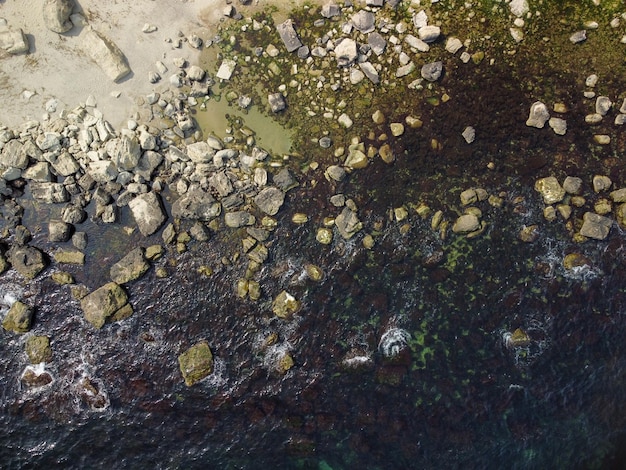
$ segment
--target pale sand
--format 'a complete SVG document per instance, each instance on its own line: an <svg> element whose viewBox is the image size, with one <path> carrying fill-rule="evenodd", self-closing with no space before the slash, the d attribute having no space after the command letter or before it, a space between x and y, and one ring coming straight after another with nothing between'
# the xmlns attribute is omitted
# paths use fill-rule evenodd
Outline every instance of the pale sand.
<svg viewBox="0 0 626 470"><path fill-rule="evenodd" d="M217 26L220 21L233 21L224 18L223 9L226 5L226 0L78 0L77 4L91 26L111 39L127 57L132 73L118 84L110 80L98 66L82 53L78 36L80 28L75 26L69 33L58 34L48 30L44 24L41 10L42 0L0 0L0 17L6 20L9 28L22 28L31 43L31 53L14 56L6 55L0 58L0 125L16 126L28 120L44 120L46 112L45 105L53 97L60 103L50 117L54 118L63 110L70 110L85 102L91 94L96 100L97 107L115 127L122 126L132 114L137 97L168 88L168 77L177 71L172 60L182 56L192 64L197 63L200 52L185 42L179 50L165 40L176 41L181 33L186 37L195 34L204 39L209 39L217 33ZM302 4L302 0L274 1L253 0L251 6L241 6L238 1L232 3L246 18L255 10L273 2L285 9ZM157 70L154 63L160 59L169 69L158 84L150 84L147 73ZM151 33L142 33L142 27L147 23L155 25L159 30ZM25 99L23 91L35 92L35 96Z"/></svg>

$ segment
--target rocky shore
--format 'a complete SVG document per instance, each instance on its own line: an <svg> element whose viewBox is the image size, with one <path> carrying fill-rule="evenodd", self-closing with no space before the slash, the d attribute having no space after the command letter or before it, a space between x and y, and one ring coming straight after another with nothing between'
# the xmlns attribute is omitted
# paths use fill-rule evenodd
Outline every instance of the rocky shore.
<svg viewBox="0 0 626 470"><path fill-rule="evenodd" d="M55 348L55 333L38 314L39 306L22 294L32 285L50 282L70 292L84 328L106 331L114 323L151 321L134 307L137 282L149 273L157 280L170 277L184 254L201 246L217 252L210 262L198 261L197 274L213 283L225 282L228 301L254 306L261 316L281 327L253 332L260 340L251 345L270 381L287 376L313 359L300 356L282 332L305 320L312 307L302 285L322 285L353 257L393 259L386 249L393 237L405 252L415 239L425 242L405 256L425 270L433 286L450 278L469 279L471 266L459 267L481 239L482 258L489 258L489 239L505 236L513 243L542 245L550 234L568 247L559 254L558 269L572 278L600 272L590 253L621 238L626 225L626 174L620 159L626 147L621 131L626 115L626 89L609 89L591 68L577 71L580 94L528 87L524 103L513 103L510 117L483 116L480 103L467 115L454 101L466 91L457 87L471 73L488 75L500 63L528 53L523 47L541 33L541 9L526 1L496 2L491 10L433 2L386 0L345 1L301 6L288 15L245 2L224 2L204 35L182 32L164 37L169 52L153 62L143 76L134 75L135 65L108 35L97 30L87 11L71 0L45 1L39 10L47 29L77 43L107 82L141 81L148 91L133 96L133 107L121 126L111 124L93 93L68 108L52 97L45 101L40 118L0 127L0 194L2 204L0 251L1 311L5 338L21 335L24 355L19 381L26 390L44 390L57 380L46 364L65 360ZM423 338L391 321L379 326L369 347L351 347L336 358L340 370L368 374L377 366L379 383L396 386ZM215 378L220 361L230 360L205 339L196 337L177 345L170 355L187 387ZM598 10L598 23L590 19L565 38L549 38L575 55L597 31L607 30L619 45L626 13ZM275 153L263 146L263 137L244 121L252 107L279 124L294 143L289 153ZM517 355L543 344L519 318L499 327L501 346ZM33 37L7 20L0 34L0 47L9 59L33 54ZM102 411L111 405L106 385L85 373L77 389L90 410ZM517 155L509 160L487 134L499 119L518 127L505 130ZM224 99L232 111L226 128L203 128L201 122ZM481 25L486 21L508 26L493 39L457 27L465 22ZM289 247L312 260L296 270L280 257ZM538 277L555 268L553 261L529 260ZM146 22L141 35L159 35L160 26ZM294 234L307 245L290 246ZM394 184L369 185L377 177ZM425 152L423 163L415 162L419 152ZM223 272L236 273L235 282ZM35 93L24 90L28 101Z"/></svg>

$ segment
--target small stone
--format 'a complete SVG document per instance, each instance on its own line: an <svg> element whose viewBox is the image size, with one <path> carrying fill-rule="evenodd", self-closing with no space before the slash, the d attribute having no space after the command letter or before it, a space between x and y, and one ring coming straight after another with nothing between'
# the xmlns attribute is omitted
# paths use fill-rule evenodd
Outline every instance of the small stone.
<svg viewBox="0 0 626 470"><path fill-rule="evenodd" d="M595 175L593 178L593 188L596 193L608 190L612 185L612 181L608 176L600 175Z"/></svg>
<svg viewBox="0 0 626 470"><path fill-rule="evenodd" d="M452 228L453 232L458 233L466 233L473 232L477 230L481 227L480 222L478 218L475 214L464 214L457 218Z"/></svg>
<svg viewBox="0 0 626 470"><path fill-rule="evenodd" d="M567 124L565 120L561 118L551 117L548 122L550 127L557 135L565 135L567 130Z"/></svg>
<svg viewBox="0 0 626 470"><path fill-rule="evenodd" d="M440 78L443 71L443 64L440 60L436 62L428 63L423 65L421 69L421 76L426 80L431 82L435 82Z"/></svg>
<svg viewBox="0 0 626 470"><path fill-rule="evenodd" d="M282 111L286 109L286 102L284 96L280 93L274 93L268 95L268 101L270 108L273 113L277 113Z"/></svg>
<svg viewBox="0 0 626 470"><path fill-rule="evenodd" d="M611 108L613 103L611 101L607 96L598 96L596 100L595 109L596 109L596 113L600 114L601 116L605 116Z"/></svg>
<svg viewBox="0 0 626 470"><path fill-rule="evenodd" d="M473 187L462 192L460 195L461 205L466 206L474 203L477 202L478 198L476 191Z"/></svg>
<svg viewBox="0 0 626 470"><path fill-rule="evenodd" d="M63 285L74 284L75 281L73 277L70 273L61 271L60 272L56 272L52 273L51 278L55 283L59 285Z"/></svg>
<svg viewBox="0 0 626 470"><path fill-rule="evenodd" d="M445 49L449 52L453 54L454 54L463 47L463 44L460 39L459 39L455 37L448 37L446 41Z"/></svg>
<svg viewBox="0 0 626 470"><path fill-rule="evenodd" d="M372 115L372 120L374 123L379 125L384 123L385 119L385 117L383 113L379 110L376 110Z"/></svg>
<svg viewBox="0 0 626 470"><path fill-rule="evenodd" d="M569 37L570 42L574 44L580 43L586 40L587 39L586 34L586 30L582 30L574 33Z"/></svg>
<svg viewBox="0 0 626 470"><path fill-rule="evenodd" d="M526 121L526 125L530 127L543 128L545 124L549 119L550 117L548 109L544 103L537 101L532 104L531 106L528 120Z"/></svg>
<svg viewBox="0 0 626 470"><path fill-rule="evenodd" d="M535 190L541 193L545 204L552 204L560 202L565 196L565 191L559 183L555 177L547 177L537 180L535 183Z"/></svg>
<svg viewBox="0 0 626 470"><path fill-rule="evenodd" d="M49 362L52 358L52 351L50 347L50 339L46 336L38 336L34 335L27 338L25 345L25 350L31 364L38 364L44 362Z"/></svg>
<svg viewBox="0 0 626 470"><path fill-rule="evenodd" d="M472 143L475 139L475 130L473 127L469 126L463 130L462 135L465 140L468 144Z"/></svg>
<svg viewBox="0 0 626 470"><path fill-rule="evenodd" d="M610 144L611 140L610 136L609 135L601 134L597 134L593 136L595 142L600 145L606 145Z"/></svg>
<svg viewBox="0 0 626 470"><path fill-rule="evenodd" d="M535 242L539 235L539 225L531 225L529 226L524 226L520 232L518 236L521 241L526 243L530 243Z"/></svg>
<svg viewBox="0 0 626 470"><path fill-rule="evenodd" d="M345 113L342 113L337 119L339 124L345 128L348 129L352 127L353 123L352 119Z"/></svg>
<svg viewBox="0 0 626 470"><path fill-rule="evenodd" d="M286 319L290 319L295 313L299 311L301 307L301 303L293 296L286 291L283 290L274 300L272 303L272 310L275 315L280 318Z"/></svg>
<svg viewBox="0 0 626 470"><path fill-rule="evenodd" d="M432 25L426 25L418 29L418 35L420 39L427 43L431 43L435 41L439 38L441 32L440 27Z"/></svg>
<svg viewBox="0 0 626 470"><path fill-rule="evenodd" d="M510 349L515 348L522 348L527 347L530 343L530 338L526 332L519 328L512 333L505 333L504 338L505 346Z"/></svg>
<svg viewBox="0 0 626 470"><path fill-rule="evenodd" d="M61 264L84 265L85 261L85 254L81 251L69 249L60 249L53 253L53 257L57 263Z"/></svg>
<svg viewBox="0 0 626 470"><path fill-rule="evenodd" d="M394 137L398 137L402 135L404 132L404 125L401 123L392 123L391 122L390 127L391 132Z"/></svg>
<svg viewBox="0 0 626 470"><path fill-rule="evenodd" d="M564 181L563 185L563 189L569 194L575 195L580 194L583 182L581 178L569 176L567 176Z"/></svg>
<svg viewBox="0 0 626 470"><path fill-rule="evenodd" d="M579 253L570 253L565 256L563 260L563 266L566 270L571 271L577 269L575 268L591 267L592 265L591 261L585 256Z"/></svg>
<svg viewBox="0 0 626 470"><path fill-rule="evenodd" d="M330 245L328 244L332 243L333 237L333 231L327 228L319 228L316 234L316 240L320 243L326 245Z"/></svg>

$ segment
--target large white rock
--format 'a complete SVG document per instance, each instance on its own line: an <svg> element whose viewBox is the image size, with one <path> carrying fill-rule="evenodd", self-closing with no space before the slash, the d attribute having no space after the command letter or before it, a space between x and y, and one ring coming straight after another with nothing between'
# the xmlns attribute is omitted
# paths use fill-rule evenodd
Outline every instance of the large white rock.
<svg viewBox="0 0 626 470"><path fill-rule="evenodd" d="M82 30L80 35L82 48L93 61L98 64L110 79L117 82L128 75L131 71L125 56L119 48L110 40L93 29L89 25Z"/></svg>
<svg viewBox="0 0 626 470"><path fill-rule="evenodd" d="M348 38L344 38L336 45L334 50L338 66L343 67L347 67L353 63L357 59L358 55L357 46L356 42L352 39Z"/></svg>
<svg viewBox="0 0 626 470"><path fill-rule="evenodd" d="M547 106L543 103L539 101L535 101L531 106L528 119L525 124L530 127L543 128L546 122L550 119L550 115Z"/></svg>
<svg viewBox="0 0 626 470"><path fill-rule="evenodd" d="M11 54L17 54L24 53L29 51L29 45L28 41L26 37L21 29L14 29L0 32L0 48Z"/></svg>
<svg viewBox="0 0 626 470"><path fill-rule="evenodd" d="M165 214L159 198L155 192L149 192L140 195L130 201L128 205L142 235L147 236L151 235L157 231L166 220L166 214Z"/></svg>
<svg viewBox="0 0 626 470"><path fill-rule="evenodd" d="M73 26L73 25L70 19L74 5L74 0L45 0L43 6L43 17L47 28L54 32L60 33L64 33L70 30Z"/></svg>
<svg viewBox="0 0 626 470"><path fill-rule="evenodd" d="M224 80L229 80L234 72L236 66L236 62L231 59L225 59L220 66L216 74L216 78Z"/></svg>
<svg viewBox="0 0 626 470"><path fill-rule="evenodd" d="M510 0L509 7L512 14L518 17L525 15L529 10L529 5L527 0Z"/></svg>

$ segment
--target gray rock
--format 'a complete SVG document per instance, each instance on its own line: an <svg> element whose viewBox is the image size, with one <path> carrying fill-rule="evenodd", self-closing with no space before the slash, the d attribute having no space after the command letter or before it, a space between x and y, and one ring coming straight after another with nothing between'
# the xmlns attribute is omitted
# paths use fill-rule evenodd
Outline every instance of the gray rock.
<svg viewBox="0 0 626 470"><path fill-rule="evenodd" d="M7 251L7 257L13 268L26 279L32 279L38 275L46 266L45 260L41 251L34 247L28 246L15 246Z"/></svg>
<svg viewBox="0 0 626 470"><path fill-rule="evenodd" d="M81 32L80 37L82 47L88 56L98 65L99 65L108 77L115 82L118 82L128 75L131 71L126 58L122 52L111 40L94 30L89 26L85 26Z"/></svg>
<svg viewBox="0 0 626 470"><path fill-rule="evenodd" d="M349 208L350 207L345 207L335 220L335 224L340 234L344 239L348 239L358 232L362 228L362 224L358 218L357 213Z"/></svg>
<svg viewBox="0 0 626 470"><path fill-rule="evenodd" d="M548 122L549 125L557 135L565 135L567 131L567 123L564 119L555 117L551 117Z"/></svg>
<svg viewBox="0 0 626 470"><path fill-rule="evenodd" d="M142 235L147 236L151 235L157 231L163 224L167 217L161 204L159 196L153 192L149 192L140 195L130 201L128 205Z"/></svg>
<svg viewBox="0 0 626 470"><path fill-rule="evenodd" d="M50 167L49 163L45 162L37 162L22 172L22 176L28 181L41 182L50 182L52 178Z"/></svg>
<svg viewBox="0 0 626 470"><path fill-rule="evenodd" d="M280 93L274 93L268 95L268 101L272 112L277 113L286 109L286 102L284 96Z"/></svg>
<svg viewBox="0 0 626 470"><path fill-rule="evenodd" d="M287 19L287 20L277 26L277 31L286 48L288 52L292 52L297 50L303 45L298 36L291 19Z"/></svg>
<svg viewBox="0 0 626 470"><path fill-rule="evenodd" d="M208 163L213 161L213 156L216 152L205 142L201 141L187 145L186 151L189 158L193 162L197 164L204 163Z"/></svg>
<svg viewBox="0 0 626 470"><path fill-rule="evenodd" d="M59 156L54 159L51 159L50 162L57 174L66 177L73 175L80 170L80 166L78 163L70 153L64 150Z"/></svg>
<svg viewBox="0 0 626 470"><path fill-rule="evenodd" d="M118 172L116 165L112 162L107 160L101 160L99 161L93 161L89 163L87 171L89 175L94 181L98 183L105 184L116 179Z"/></svg>
<svg viewBox="0 0 626 470"><path fill-rule="evenodd" d="M183 196L176 200L172 206L172 216L177 218L206 221L210 221L219 216L221 212L221 204L215 200L215 198L208 193L200 190L193 190L188 192Z"/></svg>
<svg viewBox="0 0 626 470"><path fill-rule="evenodd" d="M144 255L144 249L140 247L134 249L116 263L110 267L110 276L113 282L120 284L124 284L138 279L146 273L150 266Z"/></svg>
<svg viewBox="0 0 626 470"><path fill-rule="evenodd" d="M424 41L410 34L404 39L408 46L420 52L427 52L430 50L430 46Z"/></svg>
<svg viewBox="0 0 626 470"><path fill-rule="evenodd" d="M441 61L429 63L423 65L421 69L421 76L426 80L432 82L437 81L441 76L443 69L443 65Z"/></svg>
<svg viewBox="0 0 626 470"><path fill-rule="evenodd" d="M371 48L372 52L378 56L382 55L384 53L387 43L383 36L377 32L373 32L368 35L368 43Z"/></svg>
<svg viewBox="0 0 626 470"><path fill-rule="evenodd" d="M38 201L46 203L60 203L67 202L70 198L69 194L63 184L59 183L45 182L41 183L33 182L30 185L33 198Z"/></svg>
<svg viewBox="0 0 626 470"><path fill-rule="evenodd" d="M87 246L87 234L84 232L76 232L72 237L72 243L74 247L80 250L85 250Z"/></svg>
<svg viewBox="0 0 626 470"><path fill-rule="evenodd" d="M210 186L216 190L221 197L227 196L232 193L234 189L231 181L226 173L222 171L214 174L209 178L209 182Z"/></svg>
<svg viewBox="0 0 626 470"><path fill-rule="evenodd" d="M279 189L275 187L266 187L258 193L254 200L255 204L265 213L271 216L275 215L280 209L284 202L285 194Z"/></svg>
<svg viewBox="0 0 626 470"><path fill-rule="evenodd" d="M605 96L598 96L596 100L595 109L596 109L596 113L600 114L601 116L605 116L611 108L613 103L611 101L609 97Z"/></svg>
<svg viewBox="0 0 626 470"><path fill-rule="evenodd" d="M366 34L374 31L375 27L375 16L373 12L368 11L364 10L360 10L351 17L351 21L355 28L362 33Z"/></svg>
<svg viewBox="0 0 626 470"><path fill-rule="evenodd" d="M462 135L465 140L468 144L473 142L475 139L475 129L471 126L467 126L462 133Z"/></svg>
<svg viewBox="0 0 626 470"><path fill-rule="evenodd" d="M23 145L18 139L13 139L4 144L0 157L0 166L18 168L23 170L27 168L29 163L29 158L24 151Z"/></svg>
<svg viewBox="0 0 626 470"><path fill-rule="evenodd" d="M431 43L435 41L439 38L441 30L438 26L427 25L419 28L418 31L418 35L421 40L427 43Z"/></svg>
<svg viewBox="0 0 626 470"><path fill-rule="evenodd" d="M563 185L563 189L569 194L575 195L580 194L582 187L582 183L583 183L582 179L577 177L567 176L564 181Z"/></svg>
<svg viewBox="0 0 626 470"><path fill-rule="evenodd" d="M586 39L586 30L582 30L574 33L570 36L569 40L574 44L580 43L585 41Z"/></svg>
<svg viewBox="0 0 626 470"><path fill-rule="evenodd" d="M163 156L155 151L146 151L141 156L137 165L134 170L134 173L142 177L147 181L151 180L152 175L162 162L163 160Z"/></svg>
<svg viewBox="0 0 626 470"><path fill-rule="evenodd" d="M13 29L0 32L0 48L10 54L19 54L29 52L29 44L26 36L21 29L17 29Z"/></svg>
<svg viewBox="0 0 626 470"><path fill-rule="evenodd" d="M345 169L337 165L331 165L326 169L325 174L326 178L338 182L342 181L346 177L346 173Z"/></svg>
<svg viewBox="0 0 626 470"><path fill-rule="evenodd" d="M334 50L337 63L339 67L347 67L354 63L358 57L358 53L357 46L356 42L352 39L348 38L344 38L336 44Z"/></svg>
<svg viewBox="0 0 626 470"><path fill-rule="evenodd" d="M325 18L331 18L340 15L341 11L340 7L331 1L323 6L322 6L320 14Z"/></svg>
<svg viewBox="0 0 626 470"><path fill-rule="evenodd" d="M107 143L105 148L111 160L119 170L133 170L137 165L141 156L141 148L137 139L126 136L121 136L123 137L113 139L108 142Z"/></svg>
<svg viewBox="0 0 626 470"><path fill-rule="evenodd" d="M210 235L206 227L200 222L196 222L190 229L190 234L192 238L200 242L204 242L210 239Z"/></svg>
<svg viewBox="0 0 626 470"><path fill-rule="evenodd" d="M580 234L586 237L600 240L604 240L608 235L613 222L611 218L605 217L592 212L586 212L583 216L583 224L580 230Z"/></svg>
<svg viewBox="0 0 626 470"><path fill-rule="evenodd" d="M298 186L298 182L288 168L283 168L278 174L273 177L273 183L280 189L284 192L286 192L293 188Z"/></svg>
<svg viewBox="0 0 626 470"><path fill-rule="evenodd" d="M87 214L82 208L78 206L73 204L69 204L63 209L62 214L62 220L69 224L78 224L83 222L87 218Z"/></svg>
<svg viewBox="0 0 626 470"><path fill-rule="evenodd" d="M525 124L530 127L543 128L548 120L549 120L550 116L547 106L543 103L539 101L535 101L531 106L528 119Z"/></svg>
<svg viewBox="0 0 626 470"><path fill-rule="evenodd" d="M225 222L226 226L233 228L238 228L253 225L256 221L255 217L247 212L243 211L238 211L234 212L225 212Z"/></svg>
<svg viewBox="0 0 626 470"><path fill-rule="evenodd" d="M45 0L43 6L43 17L46 27L52 31L58 33L64 33L70 30L73 26L70 16L74 7L74 0Z"/></svg>
<svg viewBox="0 0 626 470"><path fill-rule="evenodd" d="M363 62L358 64L367 78L374 84L378 84L380 80L378 72L374 66L369 62Z"/></svg>
<svg viewBox="0 0 626 470"><path fill-rule="evenodd" d="M107 321L113 317L128 304L128 297L123 288L114 282L110 282L84 297L81 301L81 306L86 320L92 324L96 328L100 329Z"/></svg>
<svg viewBox="0 0 626 470"><path fill-rule="evenodd" d="M67 223L63 221L55 220L51 220L48 225L49 236L48 238L50 242L65 242L69 240L72 228L71 224Z"/></svg>

